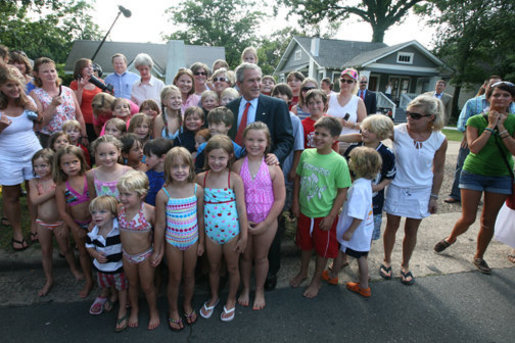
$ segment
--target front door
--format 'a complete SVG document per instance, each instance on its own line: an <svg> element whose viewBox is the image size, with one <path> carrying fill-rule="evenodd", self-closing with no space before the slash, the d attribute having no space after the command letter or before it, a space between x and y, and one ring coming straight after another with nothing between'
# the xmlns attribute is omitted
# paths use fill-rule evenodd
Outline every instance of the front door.
<svg viewBox="0 0 515 343"><path fill-rule="evenodd" d="M392 86L392 98L396 101L398 101L401 95L405 93L409 93L410 85L410 81L411 81L409 77L395 76L391 76L390 75L389 80Z"/></svg>

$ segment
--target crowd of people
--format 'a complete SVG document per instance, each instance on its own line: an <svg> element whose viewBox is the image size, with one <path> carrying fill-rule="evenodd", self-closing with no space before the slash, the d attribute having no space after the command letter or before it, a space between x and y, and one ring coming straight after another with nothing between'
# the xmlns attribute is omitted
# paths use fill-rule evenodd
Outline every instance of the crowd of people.
<svg viewBox="0 0 515 343"><path fill-rule="evenodd" d="M30 243L40 242L45 282L38 295L47 296L53 285L52 263L53 237L76 279L85 281L79 297L86 297L94 287L94 275L100 290L88 312L94 316L113 309L118 301L115 331L139 326L139 288L149 304L149 331L160 326L155 278L158 268L167 267L168 327L178 331L197 320L197 312L192 305L196 275L207 269L211 294L198 312L204 318L210 318L220 301L220 275L228 276L228 292L220 318L224 322L233 320L237 304L259 310L266 306L265 291L275 289L280 265L280 245L287 217L297 218L296 242L301 251L299 272L290 280L291 287L299 287L308 277L309 263L314 250L316 257L315 270L303 295L311 299L317 296L324 281L337 286L339 272L355 257L359 267L359 280L345 284L349 290L367 298L371 296L367 258L373 242L381 237L382 214L386 211L386 227L383 235L384 259L378 274L385 279L393 278L392 253L401 217L406 217L400 267L401 282L407 286L416 283L409 264L417 242L417 232L422 220L437 211L437 201L443 178L447 141L441 131L450 114L442 96L445 81L438 81L435 92L416 97L406 108L407 122L395 126L388 116L376 113L375 93L367 91L367 77L348 67L340 73L340 92L333 92L331 80L323 79L321 83L298 72L289 73L286 83L277 83L273 76L262 75L255 47L243 50L240 64L233 72L225 61L217 60L211 68L200 62L179 70L170 86L152 75L153 61L147 53L138 54L133 61L139 76L127 70L127 57L118 53L112 57L114 73L102 80L101 69L87 58L77 60L70 88L61 84L54 61L45 57L35 59L33 66L23 53L0 46L0 183L2 187L4 221L13 227L12 248L18 252L30 246L22 232L20 196L25 188L31 219ZM512 190L515 121L513 114L514 84L496 79L486 86L485 105L475 112L467 110L467 118L460 118L466 135L463 146L469 148L459 182L463 213L450 235L435 245L437 253L449 247L474 222L480 197L485 194L477 251L473 262L483 274L491 271L482 257L492 237L497 213ZM70 240L70 232L80 258L77 266ZM178 304L181 283L183 288L182 310ZM382 142L391 138L394 152Z"/></svg>

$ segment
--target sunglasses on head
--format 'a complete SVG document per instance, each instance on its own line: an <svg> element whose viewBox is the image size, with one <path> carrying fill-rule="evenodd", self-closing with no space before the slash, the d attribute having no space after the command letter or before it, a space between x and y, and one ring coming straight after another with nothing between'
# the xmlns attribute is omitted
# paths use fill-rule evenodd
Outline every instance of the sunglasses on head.
<svg viewBox="0 0 515 343"><path fill-rule="evenodd" d="M201 75L206 76L207 76L207 72L195 72L194 75L197 76Z"/></svg>
<svg viewBox="0 0 515 343"><path fill-rule="evenodd" d="M219 77L221 78L216 77L214 79L213 77L213 82L227 82L228 84L229 80L227 78Z"/></svg>
<svg viewBox="0 0 515 343"><path fill-rule="evenodd" d="M496 82L490 86L491 88L496 87L500 85L506 85L510 87L513 87L514 85L513 83L506 81L500 81Z"/></svg>
<svg viewBox="0 0 515 343"><path fill-rule="evenodd" d="M351 84L355 82L354 80L350 79L340 79L340 82L343 83Z"/></svg>
<svg viewBox="0 0 515 343"><path fill-rule="evenodd" d="M305 87L301 88L302 93L303 92L306 92L313 89L316 89L316 87Z"/></svg>
<svg viewBox="0 0 515 343"><path fill-rule="evenodd" d="M417 120L422 118L423 117L429 117L432 115L430 114L425 114L425 115L418 113L414 112L406 111L406 115L411 117L412 119Z"/></svg>

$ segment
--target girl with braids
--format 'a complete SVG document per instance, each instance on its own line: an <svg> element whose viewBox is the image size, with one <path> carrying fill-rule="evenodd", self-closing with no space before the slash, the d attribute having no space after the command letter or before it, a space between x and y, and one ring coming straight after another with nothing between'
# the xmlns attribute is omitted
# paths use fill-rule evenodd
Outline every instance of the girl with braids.
<svg viewBox="0 0 515 343"><path fill-rule="evenodd" d="M182 116L181 112L182 100L181 92L176 86L170 85L162 89L161 98L162 113L155 118L153 132L155 137L161 136L168 139L175 139L177 136L182 125Z"/></svg>

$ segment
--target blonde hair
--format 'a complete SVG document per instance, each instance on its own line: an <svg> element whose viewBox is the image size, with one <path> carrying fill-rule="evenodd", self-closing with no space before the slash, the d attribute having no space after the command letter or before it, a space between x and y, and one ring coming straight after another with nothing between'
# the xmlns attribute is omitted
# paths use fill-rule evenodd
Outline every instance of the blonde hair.
<svg viewBox="0 0 515 343"><path fill-rule="evenodd" d="M239 97L239 94L237 90L231 87L227 87L229 88L224 89L221 94L221 98L223 98L225 96L231 96L235 98Z"/></svg>
<svg viewBox="0 0 515 343"><path fill-rule="evenodd" d="M123 145L120 140L115 137L111 135L105 135L100 137L99 137L94 141L93 142L91 146L93 154L94 155L96 155L97 150L100 144L104 143L113 145L121 152Z"/></svg>
<svg viewBox="0 0 515 343"><path fill-rule="evenodd" d="M115 98L111 106L111 111L114 111L116 106L120 103L125 103L129 105L129 109L131 106L129 100L124 98ZM130 117L130 114L129 115Z"/></svg>
<svg viewBox="0 0 515 343"><path fill-rule="evenodd" d="M74 128L79 130L80 132L81 128L80 123L76 120L66 120L62 125L62 130L65 132Z"/></svg>
<svg viewBox="0 0 515 343"><path fill-rule="evenodd" d="M208 164L209 156L210 152L217 149L221 149L225 151L229 156L229 160L227 168L231 167L234 156L234 148L232 140L228 136L219 134L210 138L206 145L205 150L205 168L206 170L210 169Z"/></svg>
<svg viewBox="0 0 515 343"><path fill-rule="evenodd" d="M96 210L108 210L116 217L118 212L117 208L118 202L116 198L112 196L108 195L101 195L91 200L90 204L89 205L89 212L91 213Z"/></svg>
<svg viewBox="0 0 515 343"><path fill-rule="evenodd" d="M181 160L186 163L189 167L189 174L187 180L190 183L194 181L195 177L195 169L192 156L190 152L186 148L182 147L175 147L168 151L165 158L164 166L165 182L169 184L173 183L173 179L170 171L176 160Z"/></svg>
<svg viewBox="0 0 515 343"><path fill-rule="evenodd" d="M53 175L53 167L54 167L53 163L55 154L53 150L48 148L43 149L39 150L32 156L31 162L33 170L33 176L37 176L35 171L34 168L34 164L36 160L40 158L44 160L49 164L50 168L50 174Z"/></svg>
<svg viewBox="0 0 515 343"><path fill-rule="evenodd" d="M15 101L15 105L26 108L29 105L33 103L25 93L26 86L23 82L14 72L15 66L12 71L8 66L0 66L0 85L4 85L6 83L10 81L16 83L20 89L19 96ZM0 109L5 109L8 104L8 98L4 93L0 91Z"/></svg>
<svg viewBox="0 0 515 343"><path fill-rule="evenodd" d="M247 126L244 130L243 135L243 139L245 139L247 135L247 133L251 130L259 130L264 131L267 138L267 146L264 153L265 155L270 151L272 144L271 135L268 126L264 123L260 121L255 121L257 122L253 122Z"/></svg>
<svg viewBox="0 0 515 343"><path fill-rule="evenodd" d="M152 120L150 117L143 113L137 113L131 118L128 130L129 133L134 133L135 129L139 126L146 122L147 123L149 127L149 131L147 137L147 138L152 136Z"/></svg>
<svg viewBox="0 0 515 343"><path fill-rule="evenodd" d="M201 96L200 103L202 104L207 98L211 97L215 98L218 103L219 103L220 100L218 95L215 91L209 90L207 90L203 92L202 91ZM233 89L229 87L230 88L226 88L226 90L229 89Z"/></svg>
<svg viewBox="0 0 515 343"><path fill-rule="evenodd" d="M80 176L84 175L88 168L88 166L83 153L82 149L76 146L71 145L67 145L61 149L59 149L55 155L53 169L52 167L53 173L53 177L54 181L58 184L64 182L68 179L68 175L63 172L60 165L62 157L67 154L71 154L75 156L79 159L81 166L79 173Z"/></svg>
<svg viewBox="0 0 515 343"><path fill-rule="evenodd" d="M133 192L137 193L140 197L144 195L148 192L149 186L149 181L147 176L144 172L137 170L131 170L126 172L123 176L121 176L117 184L117 187L120 192L129 192L127 193Z"/></svg>
<svg viewBox="0 0 515 343"><path fill-rule="evenodd" d="M180 92L179 88L174 85L168 85L163 88L160 94L161 104L162 108L161 115L163 122L165 130L166 136L168 136L168 123L166 109L164 103L167 97L173 93L175 92L182 98L181 92ZM182 116L181 111L179 108L178 118L179 126L182 126Z"/></svg>
<svg viewBox="0 0 515 343"><path fill-rule="evenodd" d="M365 178L371 180L375 179L375 178L381 169L382 163L382 159L379 153L374 149L367 147L362 146L354 148L350 153L349 158L349 169L353 171L355 178Z"/></svg>
<svg viewBox="0 0 515 343"><path fill-rule="evenodd" d="M434 116L434 118L431 127L432 131L437 131L441 130L444 126L445 118L445 112L443 104L439 99L435 98L431 95L419 95L408 104L407 107L417 107L421 109L424 114L430 114Z"/></svg>
<svg viewBox="0 0 515 343"><path fill-rule="evenodd" d="M225 77L228 81L229 87L233 87L231 86L234 85L235 81L235 77L229 73L229 70L223 67L222 67L213 72L213 73L211 76L211 81L216 77L221 74L225 74Z"/></svg>
<svg viewBox="0 0 515 343"><path fill-rule="evenodd" d="M255 47L251 46L250 47L246 47L243 51L241 55L241 61L242 63L246 61L244 61L244 56L249 53L254 55L254 56L256 60L255 64L257 64L259 60L258 57L257 51Z"/></svg>
<svg viewBox="0 0 515 343"><path fill-rule="evenodd" d="M367 117L362 121L360 125L362 129L366 129L371 132L375 134L379 140L383 140L388 138L392 136L394 128L393 121L388 117L382 114L374 114Z"/></svg>
<svg viewBox="0 0 515 343"><path fill-rule="evenodd" d="M119 118L112 118L108 120L105 125L105 128L110 125L114 125L116 129L117 129L123 134L127 132L127 129L126 122Z"/></svg>
<svg viewBox="0 0 515 343"><path fill-rule="evenodd" d="M99 113L102 112L112 112L113 105L116 99L115 97L107 93L102 92L97 94L93 97L92 104L91 104L93 111L94 117L98 117Z"/></svg>

